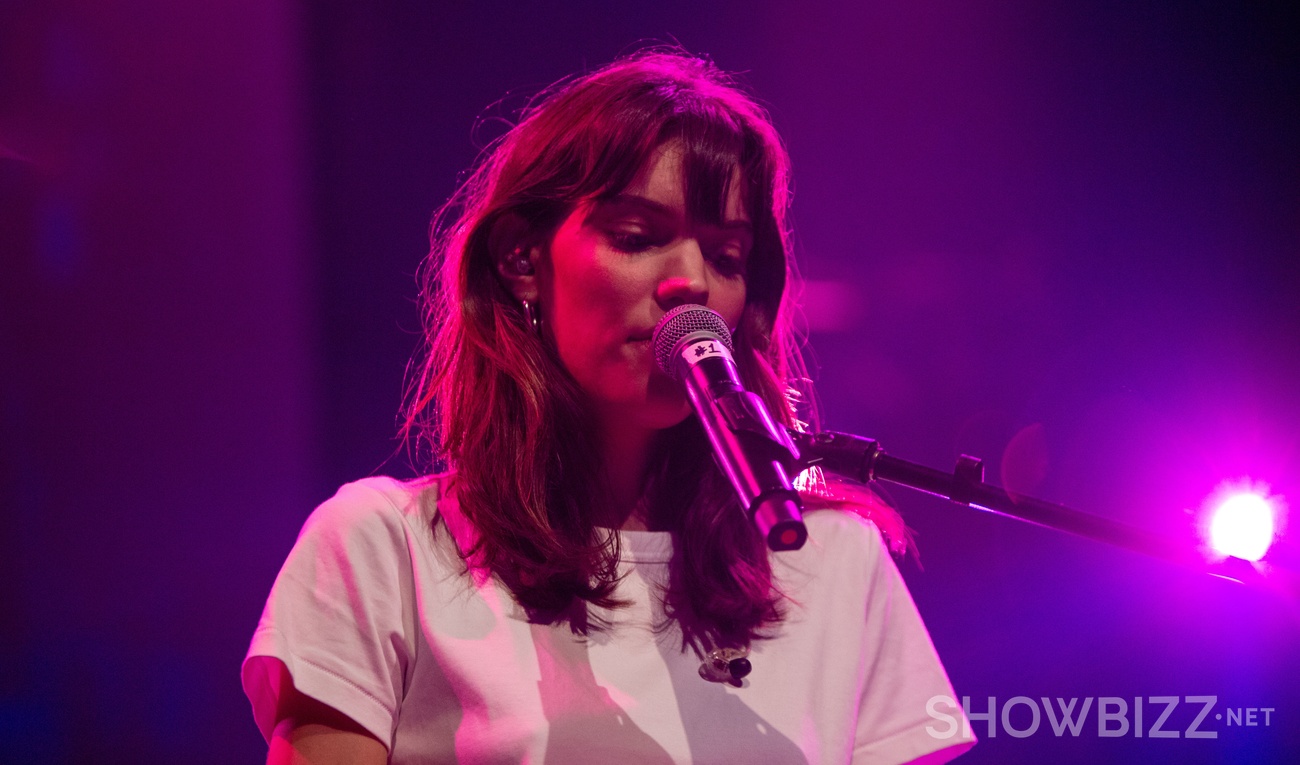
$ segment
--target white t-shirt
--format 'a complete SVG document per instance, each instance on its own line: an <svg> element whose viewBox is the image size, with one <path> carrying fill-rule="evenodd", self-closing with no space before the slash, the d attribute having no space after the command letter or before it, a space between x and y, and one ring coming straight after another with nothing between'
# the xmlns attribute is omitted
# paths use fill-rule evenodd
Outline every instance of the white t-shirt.
<svg viewBox="0 0 1300 765"><path fill-rule="evenodd" d="M530 624L505 587L479 569L468 574L455 546L471 540L452 496L438 499L439 483L373 478L345 486L310 516L276 581L243 666L243 684L262 734L269 739L275 725L277 660L287 666L297 690L346 714L388 746L391 763L900 763L929 755L941 763L974 745L967 726L948 726L926 710L933 697L955 695L908 593L874 526L849 512L817 511L805 515L810 541L800 550L773 555L778 585L788 597L787 616L774 637L751 646L752 670L740 688L701 679L697 655L683 651L676 627L657 633L673 540L667 532L623 532L620 596L634 605L610 613L615 627L582 639L567 627Z"/></svg>

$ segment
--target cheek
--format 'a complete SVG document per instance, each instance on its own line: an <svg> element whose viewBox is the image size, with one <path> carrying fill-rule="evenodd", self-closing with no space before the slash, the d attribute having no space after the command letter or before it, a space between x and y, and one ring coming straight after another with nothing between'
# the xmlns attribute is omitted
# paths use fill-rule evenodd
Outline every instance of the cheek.
<svg viewBox="0 0 1300 765"><path fill-rule="evenodd" d="M603 262L595 250L581 242L557 240L552 265L542 295L550 304L543 307L553 341L564 365L585 388L599 382L592 377L602 375L602 369L620 361L627 334L627 285L619 278L620 274Z"/></svg>
<svg viewBox="0 0 1300 765"><path fill-rule="evenodd" d="M744 281L738 281L715 287L710 296L709 307L719 313L733 330L739 328L745 306L747 292Z"/></svg>
<svg viewBox="0 0 1300 765"><path fill-rule="evenodd" d="M566 345L581 344L585 347L598 342L608 334L615 323L619 323L620 306L616 286L605 272L589 263L567 264L557 270L552 290L553 326L559 334L556 339Z"/></svg>

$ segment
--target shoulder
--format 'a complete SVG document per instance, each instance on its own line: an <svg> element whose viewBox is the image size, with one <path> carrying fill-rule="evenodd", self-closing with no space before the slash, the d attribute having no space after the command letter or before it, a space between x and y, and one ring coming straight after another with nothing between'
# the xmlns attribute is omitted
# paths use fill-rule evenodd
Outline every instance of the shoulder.
<svg viewBox="0 0 1300 765"><path fill-rule="evenodd" d="M371 527L394 526L423 517L430 517L435 512L440 485L436 476L406 481L385 476L372 476L341 486L334 495L316 508L304 524L304 534L309 530L354 529Z"/></svg>
<svg viewBox="0 0 1300 765"><path fill-rule="evenodd" d="M883 535L875 522L865 515L846 508L812 508L804 514L804 521L808 528L810 537L821 544L846 545L877 544L883 541Z"/></svg>
<svg viewBox="0 0 1300 765"><path fill-rule="evenodd" d="M901 555L911 547L910 535L900 513L868 486L836 478L817 482L801 493L805 509L805 523L811 523L810 518L822 518L815 522L824 528L823 534L841 536L865 533L872 534L894 555ZM815 532L810 525L810 535Z"/></svg>
<svg viewBox="0 0 1300 765"><path fill-rule="evenodd" d="M883 535L872 521L853 512L840 509L812 509L804 513L804 522L808 531L808 540L802 549L793 553L778 554L775 559L786 561L792 568L820 576L849 576L857 578L875 569L885 559L889 557Z"/></svg>
<svg viewBox="0 0 1300 765"><path fill-rule="evenodd" d="M801 592L807 586L823 587L833 580L840 587L872 588L898 574L892 557L907 551L908 539L906 529L898 513L866 486L836 482L813 493L804 492L804 521L808 531L808 541L801 550L774 555L775 568L790 593ZM796 599L810 597L805 592Z"/></svg>
<svg viewBox="0 0 1300 765"><path fill-rule="evenodd" d="M347 558L396 547L406 547L406 540L414 533L426 533L436 510L440 483L434 478L424 478L411 481L401 481L387 476L376 476L345 484L330 498L317 507L306 520L299 535L297 544L323 548Z"/></svg>

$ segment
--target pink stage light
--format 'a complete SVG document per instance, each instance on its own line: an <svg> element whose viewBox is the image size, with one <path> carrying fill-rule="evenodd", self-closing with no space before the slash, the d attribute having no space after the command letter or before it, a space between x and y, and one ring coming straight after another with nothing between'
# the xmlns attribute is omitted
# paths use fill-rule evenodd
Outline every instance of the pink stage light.
<svg viewBox="0 0 1300 765"><path fill-rule="evenodd" d="M1208 540L1212 548L1219 554L1254 562L1260 560L1272 545L1276 533L1277 517L1275 504L1264 494L1253 491L1238 491L1228 494L1209 508Z"/></svg>

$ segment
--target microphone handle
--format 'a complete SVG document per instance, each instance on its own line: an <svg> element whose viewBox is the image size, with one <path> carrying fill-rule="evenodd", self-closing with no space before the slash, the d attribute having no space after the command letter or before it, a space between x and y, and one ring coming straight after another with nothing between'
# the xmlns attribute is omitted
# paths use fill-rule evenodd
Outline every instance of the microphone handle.
<svg viewBox="0 0 1300 765"><path fill-rule="evenodd" d="M770 549L776 551L798 549L806 542L807 534L801 515L801 502L787 475L785 465L794 463L798 454L788 433L773 422L761 398L743 388L731 359L720 355L701 359L689 367L685 379L688 396L703 425L718 464L735 489L739 498Z"/></svg>

